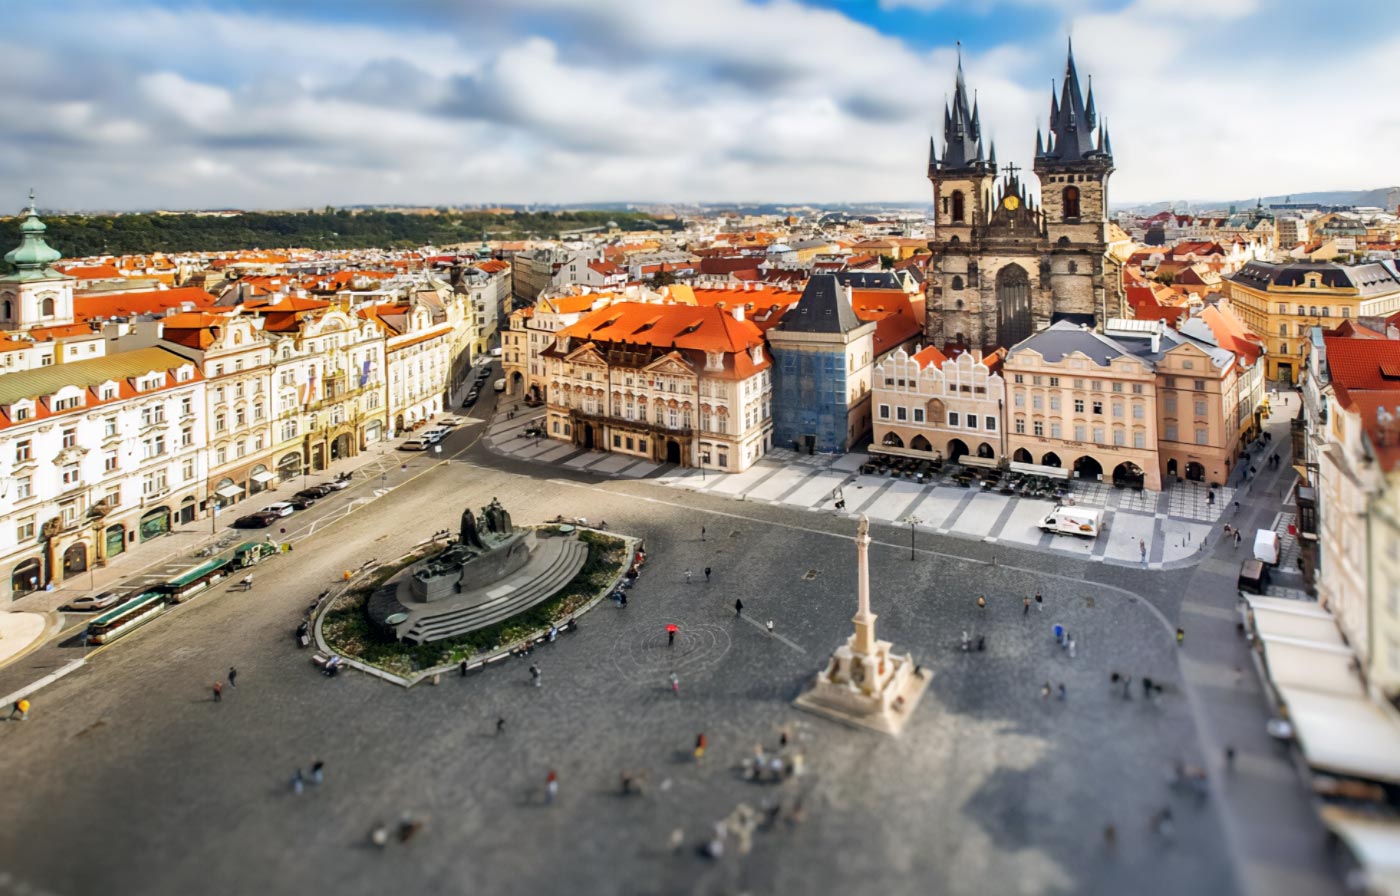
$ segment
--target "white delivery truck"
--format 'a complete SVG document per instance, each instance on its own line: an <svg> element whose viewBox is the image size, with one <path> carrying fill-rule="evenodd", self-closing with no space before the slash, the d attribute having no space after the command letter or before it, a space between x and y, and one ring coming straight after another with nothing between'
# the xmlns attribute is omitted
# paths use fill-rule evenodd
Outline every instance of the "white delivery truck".
<svg viewBox="0 0 1400 896"><path fill-rule="evenodd" d="M1280 555L1280 540L1278 534L1274 531L1266 529L1258 529L1254 541L1253 556L1264 563L1273 566L1277 565Z"/></svg>
<svg viewBox="0 0 1400 896"><path fill-rule="evenodd" d="M1102 523L1102 510L1098 508L1089 508L1058 505L1038 524L1042 530L1055 534L1069 534L1092 538L1099 534Z"/></svg>

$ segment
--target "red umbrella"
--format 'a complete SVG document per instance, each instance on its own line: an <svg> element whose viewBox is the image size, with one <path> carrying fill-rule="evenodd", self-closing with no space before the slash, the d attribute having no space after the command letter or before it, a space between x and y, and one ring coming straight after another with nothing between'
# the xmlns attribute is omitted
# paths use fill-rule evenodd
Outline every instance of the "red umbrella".
<svg viewBox="0 0 1400 896"><path fill-rule="evenodd" d="M666 631L669 633L674 633L679 631L678 626L675 624L666 624Z"/></svg>

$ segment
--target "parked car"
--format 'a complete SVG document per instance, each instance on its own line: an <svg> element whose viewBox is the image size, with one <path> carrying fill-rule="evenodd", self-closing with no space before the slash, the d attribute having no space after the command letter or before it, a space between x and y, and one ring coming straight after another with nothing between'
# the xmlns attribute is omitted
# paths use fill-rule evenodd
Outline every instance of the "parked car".
<svg viewBox="0 0 1400 896"><path fill-rule="evenodd" d="M419 451L423 451L429 448L432 444L427 440L419 437L415 437L406 440L398 446L399 450Z"/></svg>
<svg viewBox="0 0 1400 896"><path fill-rule="evenodd" d="M308 498L314 501L327 495L333 490L328 484L318 484L310 486L295 493L295 497L302 498Z"/></svg>
<svg viewBox="0 0 1400 896"><path fill-rule="evenodd" d="M475 404L479 397L479 390L474 389L469 391L463 402L463 407L469 407Z"/></svg>
<svg viewBox="0 0 1400 896"><path fill-rule="evenodd" d="M316 497L306 497L299 495L294 495L285 502L290 505L296 510L304 510L312 506L316 502Z"/></svg>
<svg viewBox="0 0 1400 896"><path fill-rule="evenodd" d="M425 430L420 434L422 438L429 440L430 444L435 444L443 439L451 431L445 428L439 426Z"/></svg>
<svg viewBox="0 0 1400 896"><path fill-rule="evenodd" d="M264 512L274 513L279 517L284 517L289 516L299 508L288 502L276 502L264 508Z"/></svg>
<svg viewBox="0 0 1400 896"><path fill-rule="evenodd" d="M465 421L455 416L448 415L442 418L436 423L439 427L451 429L462 425Z"/></svg>
<svg viewBox="0 0 1400 896"><path fill-rule="evenodd" d="M503 377L495 380L493 387L494 391L498 393L504 392L506 388L506 381Z"/></svg>
<svg viewBox="0 0 1400 896"><path fill-rule="evenodd" d="M352 474L346 473L337 476L335 479L319 484L317 487L338 491L349 487L352 483Z"/></svg>
<svg viewBox="0 0 1400 896"><path fill-rule="evenodd" d="M93 612L107 609L118 603L123 597L122 593L111 591L105 591L100 593L78 597L66 604L62 609L73 612Z"/></svg>
<svg viewBox="0 0 1400 896"><path fill-rule="evenodd" d="M280 514L263 510L236 519L232 525L235 528L266 528L281 518Z"/></svg>

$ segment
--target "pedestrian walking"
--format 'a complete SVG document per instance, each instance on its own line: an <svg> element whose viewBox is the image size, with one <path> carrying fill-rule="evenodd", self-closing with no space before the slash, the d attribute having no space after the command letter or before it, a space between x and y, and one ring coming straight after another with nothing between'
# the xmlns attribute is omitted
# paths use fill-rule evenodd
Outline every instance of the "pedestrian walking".
<svg viewBox="0 0 1400 896"><path fill-rule="evenodd" d="M1044 600L1041 592L1037 591L1034 598L1036 606L1038 612L1043 612Z"/></svg>
<svg viewBox="0 0 1400 896"><path fill-rule="evenodd" d="M558 788L558 778L555 770L551 769L547 774L545 800L546 805L552 804L557 796Z"/></svg>
<svg viewBox="0 0 1400 896"><path fill-rule="evenodd" d="M1234 533L1234 544L1237 550L1242 542L1242 534L1237 528Z"/></svg>
<svg viewBox="0 0 1400 896"><path fill-rule="evenodd" d="M1062 624L1055 623L1052 630L1058 644L1063 644L1066 631Z"/></svg>
<svg viewBox="0 0 1400 896"><path fill-rule="evenodd" d="M1068 638L1067 641L1069 655L1072 660L1076 655L1076 640L1073 638Z"/></svg>
<svg viewBox="0 0 1400 896"><path fill-rule="evenodd" d="M766 628L767 632L771 637L774 633L774 621L770 619L766 621Z"/></svg>
<svg viewBox="0 0 1400 896"><path fill-rule="evenodd" d="M741 599L736 599L734 606L736 617L741 616L744 605Z"/></svg>
<svg viewBox="0 0 1400 896"><path fill-rule="evenodd" d="M673 646L677 629L673 626L668 626L667 630L668 646Z"/></svg>
<svg viewBox="0 0 1400 896"><path fill-rule="evenodd" d="M976 650L979 652L984 652L986 648L986 640L985 635L979 635L977 641Z"/></svg>
<svg viewBox="0 0 1400 896"><path fill-rule="evenodd" d="M537 688L541 687L541 683L542 673L540 669L537 665L532 664L529 668L529 672L532 680L533 686Z"/></svg>
<svg viewBox="0 0 1400 896"><path fill-rule="evenodd" d="M790 739L790 733L788 727L784 726L780 731L779 743L781 748L785 748L788 746Z"/></svg>
<svg viewBox="0 0 1400 896"><path fill-rule="evenodd" d="M683 846L684 838L684 831L680 828L675 828L671 833L668 840L670 848L673 854L678 854Z"/></svg>
<svg viewBox="0 0 1400 896"><path fill-rule="evenodd" d="M227 678L230 686L235 688L236 686L237 669L231 666L229 669Z"/></svg>
<svg viewBox="0 0 1400 896"><path fill-rule="evenodd" d="M962 631L961 648L963 652L969 652L971 644L971 639L967 630Z"/></svg>
<svg viewBox="0 0 1400 896"><path fill-rule="evenodd" d="M674 695L679 699L680 693L680 688L678 675L674 671L670 673L669 680Z"/></svg>
<svg viewBox="0 0 1400 896"><path fill-rule="evenodd" d="M468 660L464 658L460 661L459 668L460 676L464 678L468 676Z"/></svg>
<svg viewBox="0 0 1400 896"><path fill-rule="evenodd" d="M1147 563L1147 550L1144 539L1140 538L1139 543L1141 561L1145 566Z"/></svg>
<svg viewBox="0 0 1400 896"><path fill-rule="evenodd" d="M503 717L498 717L495 726L495 735L500 736L504 732L506 721Z"/></svg>
<svg viewBox="0 0 1400 896"><path fill-rule="evenodd" d="M1232 515L1237 514L1240 508L1240 501L1236 500L1232 502Z"/></svg>
<svg viewBox="0 0 1400 896"><path fill-rule="evenodd" d="M313 762L310 771L310 777L311 783L318 785L324 782L324 762L318 759Z"/></svg>
<svg viewBox="0 0 1400 896"><path fill-rule="evenodd" d="M212 687L213 693L213 698L214 702L221 702L222 698L223 686L221 682L215 682Z"/></svg>
<svg viewBox="0 0 1400 896"><path fill-rule="evenodd" d="M702 542L706 540L706 528L703 524L700 531L701 538L700 539Z"/></svg>
<svg viewBox="0 0 1400 896"><path fill-rule="evenodd" d="M1143 697L1146 698L1150 697L1154 686L1151 678L1144 676L1142 682Z"/></svg>
<svg viewBox="0 0 1400 896"><path fill-rule="evenodd" d="M17 714L20 721L27 720L30 708L30 701L26 698L21 698L14 702L11 713L7 720L13 720Z"/></svg>
<svg viewBox="0 0 1400 896"><path fill-rule="evenodd" d="M304 787L304 778L302 770L299 768L294 771L291 781L291 788L294 794L299 796L303 793Z"/></svg>
<svg viewBox="0 0 1400 896"><path fill-rule="evenodd" d="M1225 768L1227 772L1233 771L1233 767L1235 756L1235 748L1231 745L1227 745L1224 752L1225 764Z"/></svg>
<svg viewBox="0 0 1400 896"><path fill-rule="evenodd" d="M707 566L704 569L705 582L709 583L711 579L711 567Z"/></svg>
<svg viewBox="0 0 1400 896"><path fill-rule="evenodd" d="M1051 685L1047 680L1042 687L1041 692L1042 699L1048 699L1050 695L1051 691Z"/></svg>
<svg viewBox="0 0 1400 896"><path fill-rule="evenodd" d="M1184 632L1183 628L1179 627L1176 630L1176 639L1178 646L1184 645Z"/></svg>
<svg viewBox="0 0 1400 896"><path fill-rule="evenodd" d="M692 577L691 569L687 568L684 571L684 578L686 584L690 584Z"/></svg>
<svg viewBox="0 0 1400 896"><path fill-rule="evenodd" d="M1065 683L1060 683L1058 686L1058 690L1057 699L1062 702L1066 700L1067 696L1067 689Z"/></svg>
<svg viewBox="0 0 1400 896"><path fill-rule="evenodd" d="M697 735L694 751L694 754L697 764L703 759L707 744L706 738L703 732Z"/></svg>
<svg viewBox="0 0 1400 896"><path fill-rule="evenodd" d="M1023 617L1027 616L1029 612L1031 604L1031 598L1027 597L1023 599Z"/></svg>
<svg viewBox="0 0 1400 896"><path fill-rule="evenodd" d="M1208 490L1207 501L1208 506L1213 506L1215 502L1215 492L1213 490L1209 491Z"/></svg>
<svg viewBox="0 0 1400 896"><path fill-rule="evenodd" d="M558 632L557 626L551 625L548 635L548 643L554 643L556 639Z"/></svg>

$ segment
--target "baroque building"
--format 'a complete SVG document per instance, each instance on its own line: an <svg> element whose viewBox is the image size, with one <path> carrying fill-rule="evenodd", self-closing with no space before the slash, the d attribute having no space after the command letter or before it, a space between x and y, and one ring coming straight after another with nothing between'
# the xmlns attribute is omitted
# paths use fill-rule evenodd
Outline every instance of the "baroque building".
<svg viewBox="0 0 1400 896"><path fill-rule="evenodd" d="M1108 249L1113 240L1107 215L1107 181L1115 166L1107 126L1099 123L1092 90L1082 94L1071 47L1060 93L1052 98L1047 138L1038 129L1033 171L1040 184L1040 202L1029 193L1014 164L998 168L995 146L984 140L977 103L971 101L959 60L952 105L945 106L942 153L931 138L928 174L934 193L935 234L929 245L934 260L927 279L927 336L940 349L950 345L978 348L1010 347L1058 319L1098 325L1118 312L1116 264Z"/></svg>

